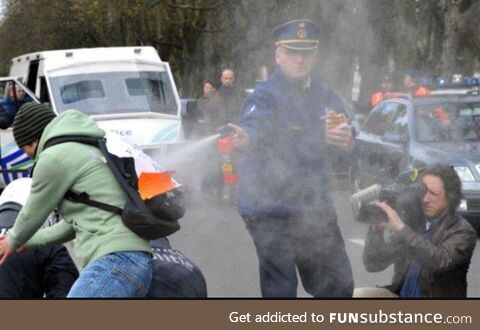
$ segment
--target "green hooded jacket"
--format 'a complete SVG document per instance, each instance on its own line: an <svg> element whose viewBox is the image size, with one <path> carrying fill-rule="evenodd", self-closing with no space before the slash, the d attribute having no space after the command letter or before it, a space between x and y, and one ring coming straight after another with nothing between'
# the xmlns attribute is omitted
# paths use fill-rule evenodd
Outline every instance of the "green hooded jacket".
<svg viewBox="0 0 480 330"><path fill-rule="evenodd" d="M43 150L45 142L51 138L66 135L87 135L100 138L105 134L90 117L76 110L69 110L56 117L45 129L40 139L37 149L37 158L32 180L32 186L29 198L19 214L14 226L9 232L9 245L13 248L18 248L25 244L29 249L63 243L75 238L74 251L78 266L82 269L101 256L118 251L140 251L151 252L148 241L139 237L124 225L119 215L82 204L65 200L64 195L69 190L78 193L85 192L89 194L91 199L123 208L126 201L126 195L110 170L98 148L91 146L73 142L62 143ZM57 206L64 219L51 227L39 229L47 217Z"/></svg>

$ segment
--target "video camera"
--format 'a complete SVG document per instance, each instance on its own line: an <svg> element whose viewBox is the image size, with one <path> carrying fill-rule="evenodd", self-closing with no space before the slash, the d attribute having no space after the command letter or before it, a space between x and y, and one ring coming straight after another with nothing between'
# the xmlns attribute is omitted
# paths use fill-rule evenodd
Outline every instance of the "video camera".
<svg viewBox="0 0 480 330"><path fill-rule="evenodd" d="M424 183L420 181L405 183L401 182L403 178L399 177L396 182L385 185L376 184L369 187L354 194L349 198L353 208L354 214L358 214L358 221L374 224L388 221L386 213L381 209L371 204L373 201L381 201L386 203L397 212L402 220L412 227L415 227L420 224L424 217L423 206L423 199L426 193L427 189Z"/></svg>

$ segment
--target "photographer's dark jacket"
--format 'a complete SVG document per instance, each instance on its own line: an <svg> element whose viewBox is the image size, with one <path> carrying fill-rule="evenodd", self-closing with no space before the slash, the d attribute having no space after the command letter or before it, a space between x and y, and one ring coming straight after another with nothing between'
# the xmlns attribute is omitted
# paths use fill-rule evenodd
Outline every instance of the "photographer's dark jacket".
<svg viewBox="0 0 480 330"><path fill-rule="evenodd" d="M476 232L468 222L457 214L447 214L438 228L434 231L431 241L421 238L419 234L407 225L399 232L392 234L390 241L385 240L383 231L376 232L370 228L368 232L363 257L364 264L368 272L377 272L382 271L393 263L394 269L392 284L385 288L399 294L412 261L414 257L421 265L420 282L423 297L444 298L448 297L463 298L467 296L467 274L477 237Z"/></svg>

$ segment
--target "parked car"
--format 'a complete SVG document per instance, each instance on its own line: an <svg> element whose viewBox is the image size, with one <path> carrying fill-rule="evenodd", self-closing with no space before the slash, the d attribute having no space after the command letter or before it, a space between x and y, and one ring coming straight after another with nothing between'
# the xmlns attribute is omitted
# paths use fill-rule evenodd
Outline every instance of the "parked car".
<svg viewBox="0 0 480 330"><path fill-rule="evenodd" d="M453 166L461 179L464 197L459 208L460 213L466 217L478 231L480 227L480 97L469 95L444 96L438 97L434 96L415 99L405 99L397 98L384 101L378 104L367 117L357 137L357 147L353 169L352 184L354 190L362 189L376 183L384 183L393 181L399 174L416 169L420 169L426 165L438 162L447 162Z"/></svg>

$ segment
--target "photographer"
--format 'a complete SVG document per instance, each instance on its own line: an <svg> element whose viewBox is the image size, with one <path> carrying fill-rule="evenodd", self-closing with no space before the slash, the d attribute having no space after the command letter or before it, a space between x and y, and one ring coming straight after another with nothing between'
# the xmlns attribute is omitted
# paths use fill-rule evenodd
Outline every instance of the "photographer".
<svg viewBox="0 0 480 330"><path fill-rule="evenodd" d="M404 221L392 207L380 201L374 204L386 213L389 221L372 225L368 232L363 257L366 269L370 272L379 272L394 264L394 272L392 283L384 289L380 288L371 288L357 289L354 297L388 297L415 298L426 297L445 298L449 297L464 298L467 294L467 274L470 262L476 242L476 233L469 223L458 214L456 210L461 200L461 182L452 166L438 164L425 168L420 178L426 187L426 193L423 199L424 224L415 230ZM389 240L385 240L384 231L387 227L392 233Z"/></svg>

